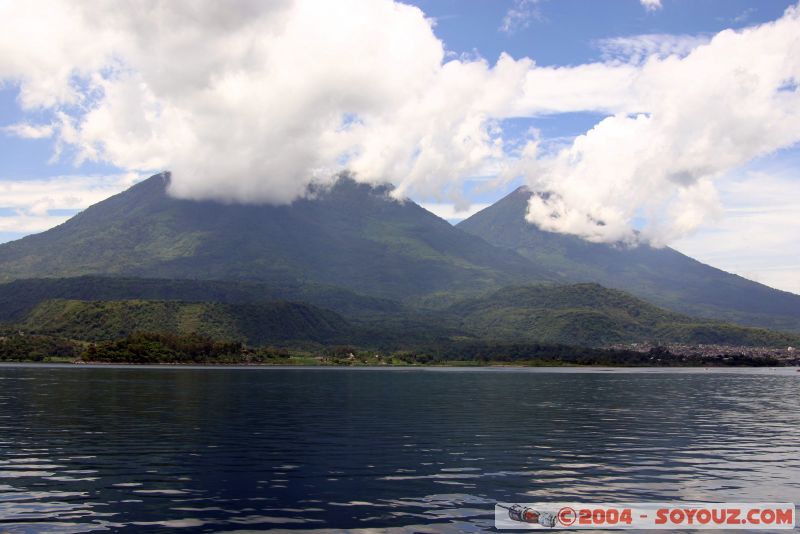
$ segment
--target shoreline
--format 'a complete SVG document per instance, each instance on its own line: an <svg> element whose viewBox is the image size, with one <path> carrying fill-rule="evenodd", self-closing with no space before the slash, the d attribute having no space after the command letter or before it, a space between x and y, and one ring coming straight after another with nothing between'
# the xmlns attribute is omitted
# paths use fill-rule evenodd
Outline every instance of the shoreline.
<svg viewBox="0 0 800 534"><path fill-rule="evenodd" d="M129 369L156 370L160 369L183 370L258 370L361 371L389 371L393 372L418 371L491 372L507 372L578 373L664 373L689 374L693 373L776 374L800 377L800 366L705 366L596 366L586 365L556 366L492 365L469 366L445 365L337 365L267 364L263 363L245 364L162 363L138 364L134 363L74 362L19 362L2 361L0 365L0 369L10 368L93 369Z"/></svg>

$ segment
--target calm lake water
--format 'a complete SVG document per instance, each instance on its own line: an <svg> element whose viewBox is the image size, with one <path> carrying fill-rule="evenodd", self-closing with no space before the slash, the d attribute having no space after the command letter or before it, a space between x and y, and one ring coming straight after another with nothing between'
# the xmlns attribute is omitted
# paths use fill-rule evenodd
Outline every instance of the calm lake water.
<svg viewBox="0 0 800 534"><path fill-rule="evenodd" d="M97 530L156 532L254 531L277 529L318 532L369 529L396 532L451 532L491 530L495 501L800 501L800 374L793 369L712 371L429 369L117 368L0 366L0 532L83 532Z"/></svg>

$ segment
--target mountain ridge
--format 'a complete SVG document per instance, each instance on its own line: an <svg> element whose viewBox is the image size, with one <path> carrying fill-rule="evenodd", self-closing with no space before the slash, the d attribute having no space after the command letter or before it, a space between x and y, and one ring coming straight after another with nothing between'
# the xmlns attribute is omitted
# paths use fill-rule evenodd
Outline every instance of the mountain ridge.
<svg viewBox="0 0 800 534"><path fill-rule="evenodd" d="M7 281L23 278L99 275L220 280L253 280L278 283L316 283L338 286L373 296L399 298L441 290L462 290L547 279L545 275L516 253L497 248L476 237L459 230L411 201L399 202L386 196L387 188L368 186L343 176L330 189L318 192L314 198L300 199L288 206L238 205L175 199L166 194L168 175L156 175L119 194L90 207L63 224L45 232L0 245L0 279Z"/></svg>
<svg viewBox="0 0 800 534"><path fill-rule="evenodd" d="M726 344L730 345L787 347L799 343L800 335L796 335L696 318L661 308L617 289L609 289L593 282L568 285L509 286L475 297L468 298L449 309L461 319L458 326L483 339L525 342L538 342L587 345L606 345L618 343L649 343Z"/></svg>
<svg viewBox="0 0 800 534"><path fill-rule="evenodd" d="M618 289L675 312L741 324L800 332L800 297L768 288L703 264L670 249L656 249L646 246L629 249L587 242L574 237L540 231L523 220L529 192L519 189L454 227L411 201L397 201L389 196L390 187L361 184L344 175L332 187L316 189L311 196L283 206L243 205L175 199L167 194L169 175L161 173L88 208L57 228L0 246L0 307L0 321L17 322L42 301L52 299L103 300L182 300L235 305L280 300L301 301L370 323L371 332L379 337L381 320L395 340L402 338L403 329L433 338L456 333L457 328L446 318L446 329L426 329L426 323L439 321L437 314L492 291L535 284L570 284L591 282ZM581 320L597 323L597 313L572 315L567 322L578 333ZM522 293L506 292L510 300L505 307L518 316L522 307L512 301ZM601 313L615 315L607 308Z"/></svg>
<svg viewBox="0 0 800 534"><path fill-rule="evenodd" d="M704 264L667 247L659 249L644 244L631 248L589 242L574 236L543 231L525 221L528 199L532 193L524 187L520 187L497 202L459 223L456 227L482 238L493 245L515 251L564 283L592 282L629 292L652 303L683 313L750 326L758 326L800 332L800 296L778 290Z"/></svg>

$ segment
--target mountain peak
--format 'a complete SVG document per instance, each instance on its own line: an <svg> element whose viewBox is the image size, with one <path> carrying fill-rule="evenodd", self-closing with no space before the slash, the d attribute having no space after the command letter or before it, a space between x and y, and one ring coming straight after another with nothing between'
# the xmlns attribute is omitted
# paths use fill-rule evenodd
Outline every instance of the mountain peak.
<svg viewBox="0 0 800 534"><path fill-rule="evenodd" d="M178 199L167 194L170 174L165 172L152 176L121 193L88 208L57 228L0 246L0 281L24 278L93 275L186 279L251 280L280 284L313 283L338 286L379 297L402 298L445 290L474 290L514 281L543 280L535 267L514 252L496 248L476 237L459 230L412 202L400 202L391 197L392 186L363 184L344 174L330 187L320 187L289 205L248 205Z"/></svg>
<svg viewBox="0 0 800 534"><path fill-rule="evenodd" d="M528 186L522 185L512 191L507 197L519 197L523 196L527 198L531 197L531 192Z"/></svg>
<svg viewBox="0 0 800 534"><path fill-rule="evenodd" d="M491 209L495 208L495 211L502 211L514 214L524 218L528 208L528 202L533 193L527 186L523 185L518 187L487 209Z"/></svg>
<svg viewBox="0 0 800 534"><path fill-rule="evenodd" d="M312 201L353 199L370 197L387 200L391 199L390 195L395 187L390 183L380 183L376 184L358 181L349 173L343 172L338 174L331 183L312 183L307 186L305 194L293 202L308 200ZM144 196L157 197L169 195L169 186L172 178L171 171L164 171L139 182L122 194L130 196ZM269 202L260 203L255 202L244 204L226 201L221 203L228 205L253 206L275 206ZM216 202L212 199L195 200L195 202Z"/></svg>
<svg viewBox="0 0 800 534"><path fill-rule="evenodd" d="M543 231L526 221L527 203L532 193L522 186L494 204L459 223L457 227L482 238L493 245L513 250L564 282L595 282L607 287L624 290L653 303L684 313L735 322L750 326L759 326L800 331L800 296L779 291L703 264L669 248L657 249L645 244L633 248L585 241L576 236Z"/></svg>
<svg viewBox="0 0 800 534"><path fill-rule="evenodd" d="M132 192L156 194L160 195L166 193L171 180L171 173L168 171L163 171L147 178L137 183L127 190L126 192Z"/></svg>

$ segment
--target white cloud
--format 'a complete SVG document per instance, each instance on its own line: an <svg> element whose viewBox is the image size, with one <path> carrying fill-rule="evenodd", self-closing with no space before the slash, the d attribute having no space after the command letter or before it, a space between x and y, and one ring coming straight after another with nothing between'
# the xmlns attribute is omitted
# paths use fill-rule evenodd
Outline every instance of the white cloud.
<svg viewBox="0 0 800 534"><path fill-rule="evenodd" d="M39 215L31 215L23 213L12 216L0 216L0 232L9 233L18 233L25 234L42 232L65 222L69 219L69 216Z"/></svg>
<svg viewBox="0 0 800 534"><path fill-rule="evenodd" d="M0 180L0 209L11 210L10 214L0 216L0 232L25 234L45 231L68 220L71 215L59 214L51 214L52 210L82 210L115 194L122 192L144 177L134 173L125 173L120 175L100 176L62 176L45 179L27 180Z"/></svg>
<svg viewBox="0 0 800 534"><path fill-rule="evenodd" d="M641 5L648 11L654 11L662 9L662 5L661 0L640 0Z"/></svg>
<svg viewBox="0 0 800 534"><path fill-rule="evenodd" d="M7 134L22 138L31 139L40 139L52 137L54 130L53 125L35 125L23 122L7 126L0 128L3 131Z"/></svg>
<svg viewBox="0 0 800 534"><path fill-rule="evenodd" d="M506 13L503 19L500 27L500 31L511 34L522 29L529 27L531 23L536 20L541 20L542 16L538 6L539 0L513 0L513 3Z"/></svg>
<svg viewBox="0 0 800 534"><path fill-rule="evenodd" d="M133 171L171 169L174 196L244 202L286 203L302 195L311 181L328 182L336 171L348 167L362 181L393 181L398 195L464 206L461 183L491 165L507 180L522 174L533 188L552 193L548 200L533 201L529 219L547 229L579 235L597 241L633 240L632 221L643 214L650 220L642 235L658 244L678 238L720 212L715 185L731 168L800 140L800 98L796 89L777 91L791 80L800 80L800 15L793 8L779 21L737 32L723 31L704 45L684 37L646 36L606 42L609 61L568 67L539 67L532 59L503 56L493 65L479 58L448 59L426 16L417 8L388 0L278 0L274 1L150 0L119 4L37 0L14 2L0 0L0 79L18 82L24 109L53 111L56 155L108 162ZM519 141L504 138L502 119L577 111L601 112L610 115L555 155L540 150L534 139L518 154Z"/></svg>
<svg viewBox="0 0 800 534"><path fill-rule="evenodd" d="M490 206L490 203L472 203L467 209L459 209L456 205L449 203L440 203L429 202L425 203L419 203L422 207L443 219L453 222L461 221Z"/></svg>
<svg viewBox="0 0 800 534"><path fill-rule="evenodd" d="M576 234L593 241L636 241L631 222L642 215L648 221L640 236L657 245L671 242L721 214L715 183L724 182L727 174L749 161L800 141L800 93L795 85L786 91L787 80L800 80L800 10L791 7L779 21L738 31L726 30L681 58L652 56L637 69L629 90L632 95L629 109L608 116L554 157L540 158L533 142L517 169L527 174L530 188L551 193L550 198L532 198L528 219L549 230Z"/></svg>
<svg viewBox="0 0 800 534"><path fill-rule="evenodd" d="M31 214L43 214L52 209L82 209L123 191L142 179L142 176L135 173L125 173L120 175L102 176L62 176L45 179L25 180L0 180L0 208L18 210Z"/></svg>
<svg viewBox="0 0 800 534"><path fill-rule="evenodd" d="M784 175L755 172L735 180L725 183L720 192L727 206L723 216L716 223L706 226L694 235L679 240L672 245L680 251L704 262L776 288L800 294L800 218L800 176L795 172Z"/></svg>
<svg viewBox="0 0 800 534"><path fill-rule="evenodd" d="M638 64L653 56L663 59L671 55L684 57L696 48L709 42L710 37L701 35L648 34L630 36L599 39L596 44L601 51L603 59L607 61L619 61Z"/></svg>
<svg viewBox="0 0 800 534"><path fill-rule="evenodd" d="M443 46L433 33L430 22L418 8L386 0L344 0L338 3L301 0L268 3L246 0L231 3L147 0L136 4L83 4L56 0L0 3L0 78L18 80L22 105L30 109L46 108L56 110L57 155L77 150L77 160L105 160L125 169L173 171L172 193L182 197L282 203L301 196L310 180L326 181L343 166L351 168L362 181L395 181L398 193L461 201L459 180L480 170L487 159L503 158L503 139L497 121L509 116L588 108L617 109L624 99L614 85L631 74L631 69L589 65L572 69L537 68L531 60L502 57L493 67L480 58L445 61Z"/></svg>

